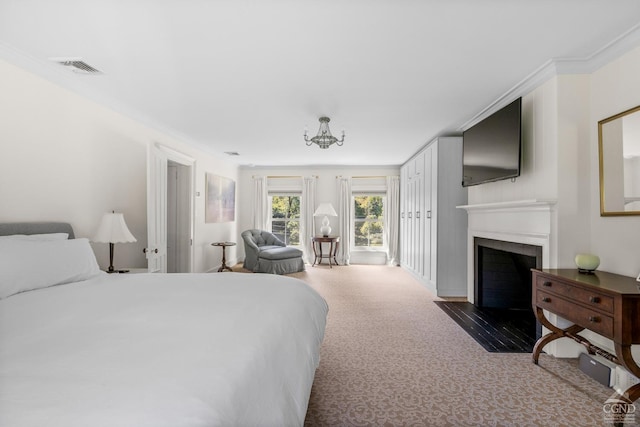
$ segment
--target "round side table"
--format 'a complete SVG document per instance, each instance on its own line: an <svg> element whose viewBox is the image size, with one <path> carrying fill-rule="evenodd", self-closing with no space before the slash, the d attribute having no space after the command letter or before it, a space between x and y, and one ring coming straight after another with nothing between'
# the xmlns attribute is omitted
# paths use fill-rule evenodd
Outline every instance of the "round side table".
<svg viewBox="0 0 640 427"><path fill-rule="evenodd" d="M336 258L337 251L340 238L339 236L312 236L313 248L315 258L312 266L318 265L322 263L322 258L328 258L330 268L332 268L332 258L334 264L338 265ZM330 248L328 254L323 254L322 243L330 243Z"/></svg>
<svg viewBox="0 0 640 427"><path fill-rule="evenodd" d="M223 247L222 248L222 262L221 266L218 270L218 272L222 272L226 270L231 271L233 271L232 268L226 265L226 260L225 251L226 247L230 246L234 246L237 244L234 242L215 242L210 245L215 246Z"/></svg>

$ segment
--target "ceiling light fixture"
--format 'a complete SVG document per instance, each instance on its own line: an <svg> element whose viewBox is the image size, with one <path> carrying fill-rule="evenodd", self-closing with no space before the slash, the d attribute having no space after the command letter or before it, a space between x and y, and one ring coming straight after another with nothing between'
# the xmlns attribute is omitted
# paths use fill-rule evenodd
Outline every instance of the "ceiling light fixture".
<svg viewBox="0 0 640 427"><path fill-rule="evenodd" d="M342 132L342 138L339 140L331 134L328 123L331 120L327 117L319 117L320 125L318 134L310 139L308 137L308 132L305 128L304 138L308 147L313 143L317 144L321 149L326 149L330 147L334 143L339 146L343 145L345 134L344 129Z"/></svg>

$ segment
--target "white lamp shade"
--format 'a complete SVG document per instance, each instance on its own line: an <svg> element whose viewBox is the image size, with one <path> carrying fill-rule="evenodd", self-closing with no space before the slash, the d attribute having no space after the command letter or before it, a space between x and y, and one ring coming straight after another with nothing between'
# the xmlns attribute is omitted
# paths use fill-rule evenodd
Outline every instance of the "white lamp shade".
<svg viewBox="0 0 640 427"><path fill-rule="evenodd" d="M321 203L316 210L314 214L314 216L337 216L337 214L331 203L325 202L327 203Z"/></svg>
<svg viewBox="0 0 640 427"><path fill-rule="evenodd" d="M136 238L130 232L126 224L122 213L116 213L105 213L103 217L96 233L93 239L94 242L105 243L117 243L136 242Z"/></svg>

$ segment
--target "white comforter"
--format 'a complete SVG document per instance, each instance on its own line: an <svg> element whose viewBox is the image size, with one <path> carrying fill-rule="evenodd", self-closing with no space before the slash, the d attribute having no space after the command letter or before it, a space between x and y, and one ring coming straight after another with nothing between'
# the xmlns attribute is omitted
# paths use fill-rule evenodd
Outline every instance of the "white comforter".
<svg viewBox="0 0 640 427"><path fill-rule="evenodd" d="M0 426L14 427L189 426L282 426L303 424L325 327L327 306L323 298L302 281L286 277L256 274L220 273L216 274L148 274L106 275L85 281L21 293L0 301Z"/></svg>

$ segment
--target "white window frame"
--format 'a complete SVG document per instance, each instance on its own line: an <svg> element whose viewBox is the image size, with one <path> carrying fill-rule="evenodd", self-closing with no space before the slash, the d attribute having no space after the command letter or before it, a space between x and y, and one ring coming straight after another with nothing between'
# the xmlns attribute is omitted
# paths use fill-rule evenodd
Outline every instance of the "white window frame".
<svg viewBox="0 0 640 427"><path fill-rule="evenodd" d="M364 252L387 252L388 249L387 234L383 224L383 242L382 246L377 246L373 247L369 246L356 246L355 241L355 225L356 227L355 208L353 207L351 216L351 224L350 243L351 251L355 252L359 251ZM355 197L364 196L377 196L382 197L383 209L382 213L383 219L386 214L387 206L387 197L386 192L366 191L358 191L356 192L352 191L351 200L351 206L355 207Z"/></svg>
<svg viewBox="0 0 640 427"><path fill-rule="evenodd" d="M269 216L267 225L270 232L273 233L273 226L272 224L274 220L281 221L285 221L285 230L287 222L291 220L290 218L273 218L273 207L272 205L273 201L273 197L288 197L292 196L300 198L300 205L301 209L300 216L297 221L299 222L299 226L302 227L302 194L298 192L269 192L268 196L269 208L270 215ZM288 247L289 246L297 248L302 248L301 236L299 236L299 245L288 244L286 241Z"/></svg>

